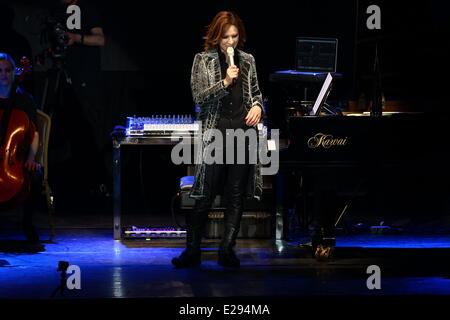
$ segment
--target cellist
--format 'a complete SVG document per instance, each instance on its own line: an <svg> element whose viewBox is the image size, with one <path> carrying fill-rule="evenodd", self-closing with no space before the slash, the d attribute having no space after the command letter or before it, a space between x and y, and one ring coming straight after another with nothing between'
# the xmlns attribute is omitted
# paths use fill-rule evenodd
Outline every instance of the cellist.
<svg viewBox="0 0 450 320"><path fill-rule="evenodd" d="M32 96L16 85L15 81L16 71L16 66L14 61L11 56L5 53L0 53L0 110L5 110L9 107L18 110L23 111L34 124L36 129L37 115L36 105ZM23 205L23 227L26 238L31 242L35 242L39 240L38 236L32 224L32 215L33 207L30 202L29 197ZM30 174L34 174L41 169L41 165L35 161L35 157L39 144L39 136L37 131L35 131L29 149L26 159L24 161L24 166ZM31 187L33 193L33 179L31 179L32 183Z"/></svg>

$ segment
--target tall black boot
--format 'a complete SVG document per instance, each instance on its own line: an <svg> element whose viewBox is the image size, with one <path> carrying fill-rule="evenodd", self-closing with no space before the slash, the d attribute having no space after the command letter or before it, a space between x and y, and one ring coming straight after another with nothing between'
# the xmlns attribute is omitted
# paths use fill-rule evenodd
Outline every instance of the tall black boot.
<svg viewBox="0 0 450 320"><path fill-rule="evenodd" d="M194 211L187 215L187 219L186 223L187 227L186 248L179 257L172 258L172 264L177 268L188 268L197 266L201 264L201 240L203 231L207 217L208 211L210 206L210 202L206 200L198 200L196 204Z"/></svg>
<svg viewBox="0 0 450 320"><path fill-rule="evenodd" d="M225 267L240 268L240 261L237 257L233 249L235 245L235 241L239 232L239 229L233 226L229 225L226 226L222 241L219 248L218 257L218 264Z"/></svg>
<svg viewBox="0 0 450 320"><path fill-rule="evenodd" d="M232 185L227 196L228 203L224 218L225 226L223 235L218 254L218 264L227 267L240 268L240 262L233 249L236 243L236 239L239 232L243 209L243 201L242 190L238 180L236 183Z"/></svg>
<svg viewBox="0 0 450 320"><path fill-rule="evenodd" d="M225 211L224 222L225 228L218 254L218 264L223 266L236 268L240 267L240 262L233 249L234 248L239 231L243 210L245 189L247 185L248 177L250 166L247 164L233 164L228 167L228 175L225 190L225 197L227 201L227 210ZM235 156L240 151L236 149L236 143L234 152ZM248 159L248 155L246 155L246 159Z"/></svg>

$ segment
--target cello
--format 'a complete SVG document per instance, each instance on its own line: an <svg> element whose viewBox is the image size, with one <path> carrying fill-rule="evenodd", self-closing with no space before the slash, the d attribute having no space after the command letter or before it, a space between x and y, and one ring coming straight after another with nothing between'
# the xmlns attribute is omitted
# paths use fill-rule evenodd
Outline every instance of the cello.
<svg viewBox="0 0 450 320"><path fill-rule="evenodd" d="M0 110L0 202L1 206L18 204L22 202L28 197L30 190L30 183L25 165L30 147L36 131L36 127L28 117L25 112L15 109L11 104L4 110ZM31 67L29 59L24 56L21 60L22 68L17 68L16 72L19 82L23 80L26 74L30 73Z"/></svg>

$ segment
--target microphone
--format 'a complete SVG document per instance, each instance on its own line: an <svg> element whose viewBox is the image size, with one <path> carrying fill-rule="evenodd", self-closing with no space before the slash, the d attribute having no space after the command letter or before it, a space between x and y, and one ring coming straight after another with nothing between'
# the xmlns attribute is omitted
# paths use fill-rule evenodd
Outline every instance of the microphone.
<svg viewBox="0 0 450 320"><path fill-rule="evenodd" d="M227 48L227 53L229 58L230 66L233 65L234 65L234 48L230 46L230 47Z"/></svg>

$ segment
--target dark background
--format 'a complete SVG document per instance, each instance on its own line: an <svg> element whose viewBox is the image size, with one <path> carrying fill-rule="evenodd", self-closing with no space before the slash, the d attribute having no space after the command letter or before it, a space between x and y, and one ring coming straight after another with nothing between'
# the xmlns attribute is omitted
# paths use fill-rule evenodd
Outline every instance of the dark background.
<svg viewBox="0 0 450 320"><path fill-rule="evenodd" d="M336 83L329 99L348 109L348 101L357 101L363 96L370 101L372 91L375 44L377 44L381 70L382 88L387 101L402 101L408 111L446 112L448 107L446 96L449 52L449 4L443 1L424 1L419 4L408 1L373 1L359 0L329 1L325 0L305 1L277 1L228 5L214 1L183 4L168 2L155 3L130 0L124 2L102 1L90 1L95 4L101 16L107 45L101 50L102 72L101 90L106 122L99 130L110 133L116 125L125 125L126 115L148 116L154 114L194 114L194 108L190 88L190 72L194 55L202 50L205 28L219 10L232 10L238 13L246 25L248 40L244 50L253 54L256 60L260 86L267 103L267 115L273 128L283 127L284 91L276 84L269 82L269 75L274 71L292 69L294 64L295 38L301 36L339 38L337 71L344 77ZM170 198L176 191L178 180L184 169L172 166L163 152L131 150L124 161L124 177L125 194L131 204L130 210L138 211L149 206L147 199L151 196L160 199L150 205L159 210L167 210ZM69 159L66 163L50 164L51 183L54 190L57 209L63 212L110 210L110 198L99 198L85 190L82 176L88 172L89 162L79 163ZM40 28L37 17L51 1L40 1L41 7L37 7L34 0L9 2L15 13L13 30L2 29L2 38L11 43L24 43L20 46L35 56L42 51L39 41ZM372 3L381 7L381 30L368 30L366 9ZM42 92L42 82L46 69L36 67L33 77L33 84L28 87L39 101ZM105 134L105 167L109 170L111 143ZM107 185L111 189L110 176ZM66 110L69 114L77 110Z"/></svg>

